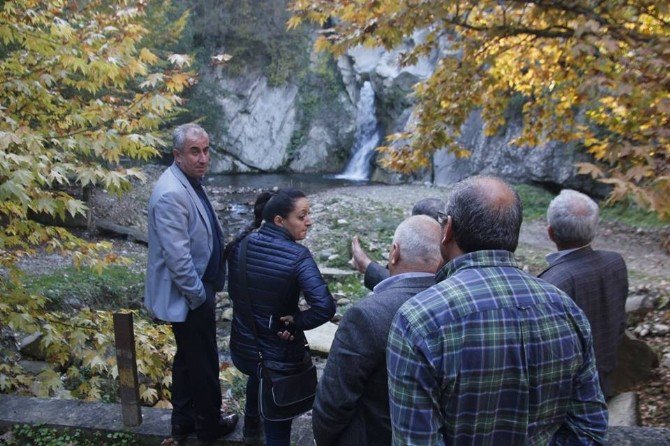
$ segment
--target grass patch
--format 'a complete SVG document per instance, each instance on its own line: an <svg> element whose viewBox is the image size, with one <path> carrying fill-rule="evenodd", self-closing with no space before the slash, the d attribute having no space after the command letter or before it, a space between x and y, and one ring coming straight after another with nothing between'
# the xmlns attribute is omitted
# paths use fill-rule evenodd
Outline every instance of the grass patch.
<svg viewBox="0 0 670 446"><path fill-rule="evenodd" d="M523 243L520 243L516 252L515 253L515 257L522 267L527 270L530 274L536 276L543 271L548 265L546 259L546 255L548 252Z"/></svg>
<svg viewBox="0 0 670 446"><path fill-rule="evenodd" d="M372 260L385 262L383 254L387 252L396 228L404 219L402 210L395 208L380 210L369 210L364 213L353 211L346 215L328 216L323 223L341 235L341 237L335 237L327 241L328 245L320 247L320 249L332 249L339 257L326 262L327 266L347 269L351 267L347 264L351 256L351 239L354 235L358 235L362 246ZM346 223L340 223L343 219Z"/></svg>
<svg viewBox="0 0 670 446"><path fill-rule="evenodd" d="M545 218L548 205L555 195L540 187L526 184L520 184L514 186L521 199L523 206L523 215L524 221L529 221L542 218Z"/></svg>
<svg viewBox="0 0 670 446"><path fill-rule="evenodd" d="M358 301L369 294L371 292L364 285L362 281L362 277L358 275L351 275L341 279L332 281L329 281L329 288L332 293L338 293L343 294L354 303Z"/></svg>
<svg viewBox="0 0 670 446"><path fill-rule="evenodd" d="M22 446L26 445L37 446L127 446L140 444L132 434L123 432L103 433L98 432L90 433L85 433L80 430L59 430L39 425L34 426L26 425L14 425L9 432L3 435L0 439L0 444L11 446Z"/></svg>
<svg viewBox="0 0 670 446"><path fill-rule="evenodd" d="M22 279L28 292L34 294L41 294L48 298L53 306L57 308L65 308L79 306L87 306L98 309L140 308L143 300L144 286L144 274L136 272L127 267L119 265L110 265L100 274L90 268L84 267L77 269L73 267L64 268L45 275L27 275Z"/></svg>
<svg viewBox="0 0 670 446"><path fill-rule="evenodd" d="M670 222L661 220L657 214L642 209L638 206L632 203L625 203L621 202L613 205L601 206L600 215L603 220L620 222L629 226L651 228L661 228L670 224Z"/></svg>

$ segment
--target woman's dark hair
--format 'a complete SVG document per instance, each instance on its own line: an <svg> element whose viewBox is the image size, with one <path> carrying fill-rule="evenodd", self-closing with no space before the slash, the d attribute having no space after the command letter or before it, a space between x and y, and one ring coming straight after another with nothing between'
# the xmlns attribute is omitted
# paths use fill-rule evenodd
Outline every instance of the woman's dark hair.
<svg viewBox="0 0 670 446"><path fill-rule="evenodd" d="M263 221L268 222L272 222L277 215L285 218L293 211L296 201L301 198L305 198L306 196L302 191L292 188L287 188L285 189L280 189L266 200L261 209L261 213ZM261 194L258 198L254 207L254 213L256 217L256 207L264 194Z"/></svg>
<svg viewBox="0 0 670 446"><path fill-rule="evenodd" d="M301 198L307 197L302 191L292 188L279 189L275 192L263 192L255 199L253 210L254 217L253 222L249 225L232 241L228 243L224 249L224 259L227 258L230 252L237 242L241 240L251 232L259 228L263 221L272 222L277 214L285 219L293 209L296 201Z"/></svg>

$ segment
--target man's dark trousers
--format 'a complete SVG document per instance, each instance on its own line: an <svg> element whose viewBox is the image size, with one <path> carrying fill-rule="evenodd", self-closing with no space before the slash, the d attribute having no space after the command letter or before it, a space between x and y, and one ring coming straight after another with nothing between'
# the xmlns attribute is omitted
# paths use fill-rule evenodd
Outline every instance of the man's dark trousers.
<svg viewBox="0 0 670 446"><path fill-rule="evenodd" d="M185 321L171 324L177 345L177 351L173 361L172 388L172 424L189 427L194 425L199 432L217 425L221 408L221 391L218 376L219 372L218 351L216 343L215 304L215 293L212 286L205 282L206 300L203 304L194 310L190 310Z"/></svg>

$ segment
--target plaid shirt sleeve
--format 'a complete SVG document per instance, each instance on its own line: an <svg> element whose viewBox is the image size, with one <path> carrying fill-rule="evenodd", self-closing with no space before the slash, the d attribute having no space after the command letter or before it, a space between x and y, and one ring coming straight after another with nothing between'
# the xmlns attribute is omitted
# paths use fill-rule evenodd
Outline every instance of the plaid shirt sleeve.
<svg viewBox="0 0 670 446"><path fill-rule="evenodd" d="M579 325L585 343L584 356L584 362L574 382L573 398L569 403L567 409L567 415L564 423L557 432L553 440L553 445L600 445L604 443L608 422L608 413L607 406L601 391L595 360L592 337L587 320L584 316Z"/></svg>
<svg viewBox="0 0 670 446"><path fill-rule="evenodd" d="M411 327L401 309L395 317L390 330L387 347L387 366L389 382L389 395L394 445L432 445L444 442L440 431L444 421L440 408L438 390L435 371L431 365L427 348L422 339L411 332Z"/></svg>

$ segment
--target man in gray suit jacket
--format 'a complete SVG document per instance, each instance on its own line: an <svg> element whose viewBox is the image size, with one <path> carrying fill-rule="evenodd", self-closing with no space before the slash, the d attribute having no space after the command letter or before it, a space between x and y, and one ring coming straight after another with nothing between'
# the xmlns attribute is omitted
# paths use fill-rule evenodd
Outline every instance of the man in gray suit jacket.
<svg viewBox="0 0 670 446"><path fill-rule="evenodd" d="M223 230L200 182L209 168L209 138L204 129L194 124L186 124L175 129L173 136L174 162L156 182L149 202L148 217L149 248L144 301L145 306L156 319L171 323L177 347L172 369L172 437L178 441L195 432L202 442L210 442L234 430L238 415L221 417L221 391L218 377L219 369L215 319L215 293L222 289L225 276L222 252L223 244Z"/></svg>
<svg viewBox="0 0 670 446"><path fill-rule="evenodd" d="M595 250L590 245L595 235L599 217L598 205L586 195L575 191L565 189L550 204L547 212L549 237L556 244L558 251L547 256L549 267L538 276L553 284L568 294L586 314L592 331L597 368L603 393L607 398L614 394L609 378L617 362L617 350L625 329L625 303L628 293L628 279L626 265L621 255L615 252Z"/></svg>
<svg viewBox="0 0 670 446"><path fill-rule="evenodd" d="M400 224L395 232L389 255L389 265L390 277L376 285L372 294L355 305L346 313L337 330L323 375L319 382L312 415L314 437L317 445L387 445L391 443L391 433L385 353L389 328L396 311L405 301L434 284L434 274L442 262L440 247L441 228L437 221L423 215L410 217Z"/></svg>

